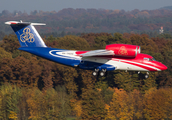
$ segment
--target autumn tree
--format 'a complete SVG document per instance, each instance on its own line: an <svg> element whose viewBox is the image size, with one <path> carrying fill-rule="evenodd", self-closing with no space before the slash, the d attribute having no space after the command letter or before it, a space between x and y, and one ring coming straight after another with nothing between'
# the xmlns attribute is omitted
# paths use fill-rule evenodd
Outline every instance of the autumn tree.
<svg viewBox="0 0 172 120"><path fill-rule="evenodd" d="M171 88L167 89L161 89L157 90L156 88L152 88L148 90L144 96L144 107L145 105L144 111L144 115L146 119L172 119L171 109L172 107L172 95L171 97L172 93Z"/></svg>
<svg viewBox="0 0 172 120"><path fill-rule="evenodd" d="M42 69L41 74L39 80L40 78L43 82L43 90L45 90L49 88L52 88L53 86L53 81L52 80L53 76L52 71L52 67L53 63L49 61L44 59L40 59L39 61L39 65L42 67L41 71ZM42 86L38 86L40 87L41 90L42 88Z"/></svg>
<svg viewBox="0 0 172 120"><path fill-rule="evenodd" d="M57 44L58 43L56 47L58 48L65 49L71 49L80 50L84 50L89 49L89 45L85 39L75 36L71 35L67 35L67 36L62 37L57 40Z"/></svg>
<svg viewBox="0 0 172 120"><path fill-rule="evenodd" d="M9 36L5 36L3 39L3 42L0 46L4 48L7 52L11 52L12 53L16 52L16 50L20 47L18 39L16 35L14 35L10 34Z"/></svg>
<svg viewBox="0 0 172 120"><path fill-rule="evenodd" d="M127 93L127 92L122 89L119 89L115 88L115 91L113 95L112 100L110 103L110 107L107 107L107 111L108 111L106 118L107 119L113 120L120 119L132 119L134 115L133 112L134 114L134 107L132 103L132 99L130 97Z"/></svg>
<svg viewBox="0 0 172 120"><path fill-rule="evenodd" d="M29 89L27 95L27 99L28 109L30 114L29 119L41 119L46 118L46 113L47 107L46 109L45 99L43 99L43 94L40 90L36 88L31 88L33 89Z"/></svg>
<svg viewBox="0 0 172 120"><path fill-rule="evenodd" d="M0 69L0 76L2 81L7 83L9 82L17 85L18 86L30 87L37 86L37 82L39 78L41 71L40 72L40 67L36 58L34 57L31 59L26 59L22 57L16 57L15 59L11 59L7 58L6 59L2 59L0 63L1 64Z"/></svg>

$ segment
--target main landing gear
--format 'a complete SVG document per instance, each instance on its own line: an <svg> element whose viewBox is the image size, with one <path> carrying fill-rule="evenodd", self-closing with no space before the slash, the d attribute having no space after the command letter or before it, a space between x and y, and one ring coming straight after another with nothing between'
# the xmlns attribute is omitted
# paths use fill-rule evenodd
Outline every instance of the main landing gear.
<svg viewBox="0 0 172 120"><path fill-rule="evenodd" d="M102 77L106 75L107 74L107 70L105 69L103 69L99 71L99 69L95 69L92 74L94 75L92 76L97 76L98 75Z"/></svg>

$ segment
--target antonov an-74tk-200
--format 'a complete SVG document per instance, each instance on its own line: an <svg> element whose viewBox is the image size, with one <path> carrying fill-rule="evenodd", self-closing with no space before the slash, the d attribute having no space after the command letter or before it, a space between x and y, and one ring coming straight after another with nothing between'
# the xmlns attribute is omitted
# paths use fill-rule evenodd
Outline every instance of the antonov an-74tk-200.
<svg viewBox="0 0 172 120"><path fill-rule="evenodd" d="M108 71L118 70L133 71L146 71L145 78L148 78L148 72L151 71L160 71L165 70L168 68L166 66L159 62L155 60L152 56L145 54L140 53L140 46L135 45L121 44L113 44L107 45L105 49L101 50L83 51L66 50L62 49L53 48L47 47L35 28L34 25L44 25L46 24L39 23L21 22L23 21L17 22L19 21L9 21L4 23L10 25L16 34L18 38L19 42L21 46L19 50L25 51L36 55L49 60L62 64L69 66L76 67L83 69L89 70L93 70L93 75L95 76L99 75L102 76L106 75L107 70Z"/></svg>

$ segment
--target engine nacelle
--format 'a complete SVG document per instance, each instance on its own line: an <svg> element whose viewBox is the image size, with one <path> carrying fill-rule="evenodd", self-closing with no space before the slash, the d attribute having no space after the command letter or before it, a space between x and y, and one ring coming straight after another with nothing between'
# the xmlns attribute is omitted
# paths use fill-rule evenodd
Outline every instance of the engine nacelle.
<svg viewBox="0 0 172 120"><path fill-rule="evenodd" d="M111 45L106 45L106 49L109 50L115 51L114 52L115 56L130 57L136 57L138 53L140 53L141 52L140 47L140 46L135 45L121 44L109 44Z"/></svg>

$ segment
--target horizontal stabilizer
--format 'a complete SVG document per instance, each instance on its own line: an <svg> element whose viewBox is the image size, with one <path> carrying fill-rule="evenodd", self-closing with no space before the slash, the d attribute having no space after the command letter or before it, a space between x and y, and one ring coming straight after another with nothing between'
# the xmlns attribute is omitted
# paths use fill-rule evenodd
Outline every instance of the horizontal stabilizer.
<svg viewBox="0 0 172 120"><path fill-rule="evenodd" d="M107 50L93 50L95 51L90 51L86 53L82 54L79 55L82 57L87 57L98 56L102 56L107 55L105 56L110 55L115 55L114 52L115 51Z"/></svg>
<svg viewBox="0 0 172 120"><path fill-rule="evenodd" d="M25 22L19 21L21 22L17 21L7 21L9 22L5 22L5 24L12 25L47 25L43 23L37 23Z"/></svg>

